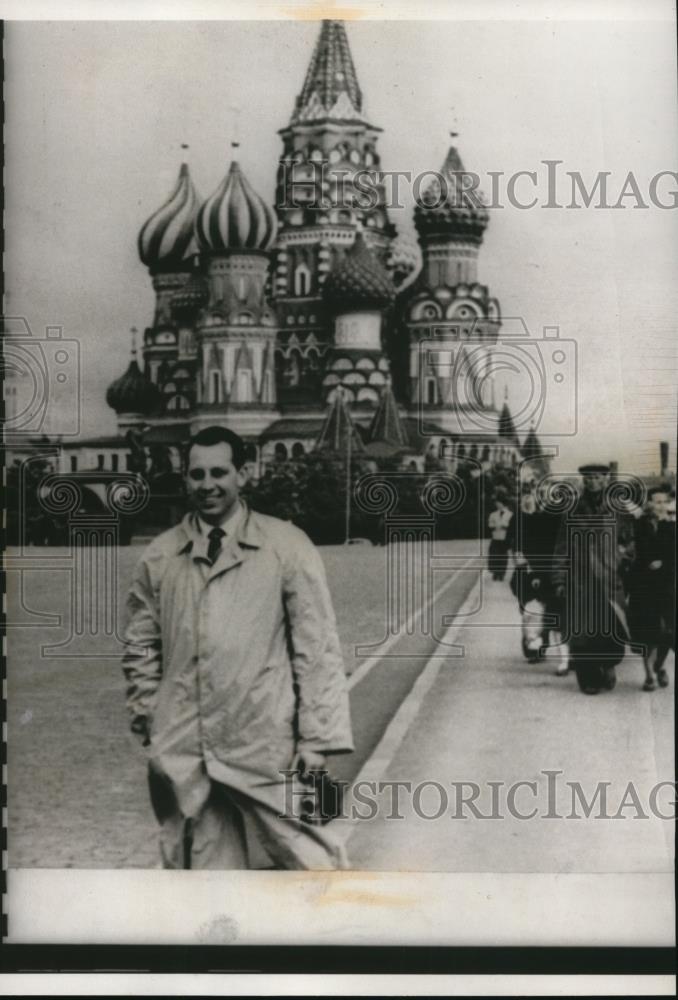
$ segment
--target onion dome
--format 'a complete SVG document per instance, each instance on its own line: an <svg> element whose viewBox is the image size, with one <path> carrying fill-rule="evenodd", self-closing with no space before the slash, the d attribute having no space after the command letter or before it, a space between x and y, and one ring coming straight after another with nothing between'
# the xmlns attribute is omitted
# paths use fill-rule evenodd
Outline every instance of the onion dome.
<svg viewBox="0 0 678 1000"><path fill-rule="evenodd" d="M258 195L244 175L238 163L233 161L228 173L217 189L199 210L195 226L197 239L201 249L217 254L240 250L253 250L266 251L272 246L276 233L276 218L272 208Z"/></svg>
<svg viewBox="0 0 678 1000"><path fill-rule="evenodd" d="M389 258L389 267L395 284L397 288L408 280L421 267L421 255L418 247L410 240L399 237L391 244L391 250Z"/></svg>
<svg viewBox="0 0 678 1000"><path fill-rule="evenodd" d="M149 218L140 231L138 239L138 251L142 262L153 272L172 272L187 269L187 259L195 248L194 239L194 224L199 205L199 199L189 174L188 167L184 162L181 166L177 183L169 199Z"/></svg>
<svg viewBox="0 0 678 1000"><path fill-rule="evenodd" d="M173 314L179 315L196 312L207 304L209 297L209 291L207 283L201 275L196 273L191 276L186 283L173 293L170 300L170 306Z"/></svg>
<svg viewBox="0 0 678 1000"><path fill-rule="evenodd" d="M337 313L346 311L383 309L391 303L395 296L395 289L386 271L365 243L362 234L358 232L352 247L330 272L323 286L323 297L330 308Z"/></svg>
<svg viewBox="0 0 678 1000"><path fill-rule="evenodd" d="M106 393L106 402L117 414L136 413L134 414L151 415L158 407L160 396L157 386L140 370L136 358L136 351L133 346L131 360L125 373L109 386Z"/></svg>
<svg viewBox="0 0 678 1000"><path fill-rule="evenodd" d="M469 182L471 175L466 172L457 149L452 146L440 171L422 193L415 208L415 224L420 236L430 236L455 237L473 242L480 243L489 219L488 212L482 197L477 191L471 189Z"/></svg>

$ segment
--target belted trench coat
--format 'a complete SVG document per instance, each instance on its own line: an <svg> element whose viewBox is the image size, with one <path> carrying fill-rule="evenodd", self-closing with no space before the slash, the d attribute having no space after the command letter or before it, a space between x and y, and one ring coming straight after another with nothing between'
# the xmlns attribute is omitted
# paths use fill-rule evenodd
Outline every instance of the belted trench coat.
<svg viewBox="0 0 678 1000"><path fill-rule="evenodd" d="M193 514L152 542L137 564L129 596L123 667L127 682L127 704L132 717L145 716L150 722L150 766L171 782L181 811L187 817L197 815L208 797L212 778L264 804L280 809L282 771L290 768L295 752L310 749L329 755L353 750L346 679L331 600L321 557L305 533L285 521L248 511L239 528L227 539L213 567L206 558L208 541Z"/></svg>

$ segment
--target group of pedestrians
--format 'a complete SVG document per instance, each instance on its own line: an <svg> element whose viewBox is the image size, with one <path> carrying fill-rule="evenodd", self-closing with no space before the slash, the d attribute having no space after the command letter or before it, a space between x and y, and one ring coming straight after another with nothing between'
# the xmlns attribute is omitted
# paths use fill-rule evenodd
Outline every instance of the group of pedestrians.
<svg viewBox="0 0 678 1000"><path fill-rule="evenodd" d="M589 695L615 687L617 667L629 646L642 654L645 671L643 690L650 691L670 685L665 663L674 643L675 498L666 485L649 489L644 506L622 505L615 490L610 488L609 467L601 464L581 466L582 486L567 512L560 512L543 486L524 492L517 512L512 511L505 497L499 496L487 522L490 534L489 569L494 580L504 580L510 556L514 566L509 583L522 611L522 651L529 661L536 662L550 645L560 654L556 674L563 676L574 669L580 689Z"/></svg>

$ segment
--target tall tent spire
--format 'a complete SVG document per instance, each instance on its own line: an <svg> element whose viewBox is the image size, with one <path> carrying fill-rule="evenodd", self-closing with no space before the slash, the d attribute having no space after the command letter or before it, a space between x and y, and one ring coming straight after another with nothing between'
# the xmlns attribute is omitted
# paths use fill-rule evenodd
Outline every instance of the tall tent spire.
<svg viewBox="0 0 678 1000"><path fill-rule="evenodd" d="M498 431L499 437L507 440L520 448L520 442L510 410L506 399L508 395L508 390L506 390L505 399L499 418Z"/></svg>
<svg viewBox="0 0 678 1000"><path fill-rule="evenodd" d="M347 454L349 450L349 439L351 453L362 453L364 449L362 442L356 430L345 402L343 392L338 388L316 443L316 450L328 450L343 454Z"/></svg>
<svg viewBox="0 0 678 1000"><path fill-rule="evenodd" d="M409 443L408 437L400 416L395 398L391 386L389 379L382 391L379 405L372 420L368 434L368 442L383 442L395 446L408 447Z"/></svg>
<svg viewBox="0 0 678 1000"><path fill-rule="evenodd" d="M297 98L291 123L315 121L330 118L340 120L352 120L360 118L362 110L362 94L359 87L344 25L341 21L323 20L319 37L314 50L301 93Z"/></svg>
<svg viewBox="0 0 678 1000"><path fill-rule="evenodd" d="M535 429L533 423L530 427L523 443L522 454L525 459L541 459L543 456L543 450Z"/></svg>

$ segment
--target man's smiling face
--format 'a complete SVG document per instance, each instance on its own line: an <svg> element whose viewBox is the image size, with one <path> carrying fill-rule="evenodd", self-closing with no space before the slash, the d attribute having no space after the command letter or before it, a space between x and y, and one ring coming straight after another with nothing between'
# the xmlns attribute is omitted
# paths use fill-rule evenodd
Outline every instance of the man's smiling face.
<svg viewBox="0 0 678 1000"><path fill-rule="evenodd" d="M190 449L186 479L188 495L195 509L206 522L217 525L225 519L233 510L238 501L240 491L247 479L247 472L243 469L238 470L233 464L231 446L227 443L221 442L210 446L193 445Z"/></svg>

